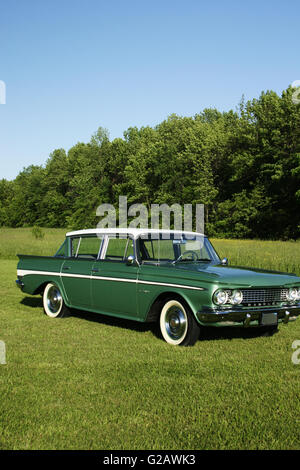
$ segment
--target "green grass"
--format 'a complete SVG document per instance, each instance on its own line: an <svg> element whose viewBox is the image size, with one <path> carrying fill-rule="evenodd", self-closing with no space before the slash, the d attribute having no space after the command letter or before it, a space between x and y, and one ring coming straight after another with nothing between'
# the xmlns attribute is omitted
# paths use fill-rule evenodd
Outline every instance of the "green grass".
<svg viewBox="0 0 300 470"><path fill-rule="evenodd" d="M35 238L32 228L20 228L16 229L8 228L0 228L0 259L17 259L16 254L54 255L57 251L64 240L67 229L61 229L43 228L41 229L44 236L42 239Z"/></svg>
<svg viewBox="0 0 300 470"><path fill-rule="evenodd" d="M239 266L247 266L293 273L300 275L300 240L296 241L271 241L249 240L236 240L210 239L221 258L225 257L229 258L229 264Z"/></svg>
<svg viewBox="0 0 300 470"><path fill-rule="evenodd" d="M51 229L42 240L35 240L29 229L8 230L0 230L1 254L13 259L0 259L0 339L6 343L6 365L0 365L0 449L262 449L300 449L300 391L299 387L300 367L291 362L293 340L300 339L300 321L278 327L280 332L271 337L260 336L256 330L226 329L207 330L193 348L173 348L157 337L156 330L145 325L117 320L81 312L64 319L50 319L42 313L41 297L26 296L15 287L16 265L14 244L18 244L18 252L39 251L48 254L55 252L63 239L65 231ZM215 244L220 254L240 264L241 246L245 247L247 255L241 262L254 260L257 266L263 251L268 252L267 242L237 242L218 240ZM296 263L299 258L299 244L294 242L295 252L289 263ZM280 256L282 243L270 242L274 248L274 256Z"/></svg>

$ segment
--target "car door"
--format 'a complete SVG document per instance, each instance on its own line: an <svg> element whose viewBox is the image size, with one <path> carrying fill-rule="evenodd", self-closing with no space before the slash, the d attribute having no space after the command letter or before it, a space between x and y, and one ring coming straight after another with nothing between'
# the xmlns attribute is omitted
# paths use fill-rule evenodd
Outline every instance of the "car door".
<svg viewBox="0 0 300 470"><path fill-rule="evenodd" d="M75 308L91 308L91 279L93 266L98 256L103 237L103 236L92 235L94 236L75 237L71 239L71 256L65 260L61 268L61 275L63 284L70 304Z"/></svg>
<svg viewBox="0 0 300 470"><path fill-rule="evenodd" d="M104 248L100 259L94 263L92 275L92 301L94 309L103 313L113 314L122 317L134 319L138 317L137 306L137 283L136 285L138 267L135 263L130 264L126 261L128 256L134 255L134 240L129 237L117 238L113 236L107 236L104 244Z"/></svg>

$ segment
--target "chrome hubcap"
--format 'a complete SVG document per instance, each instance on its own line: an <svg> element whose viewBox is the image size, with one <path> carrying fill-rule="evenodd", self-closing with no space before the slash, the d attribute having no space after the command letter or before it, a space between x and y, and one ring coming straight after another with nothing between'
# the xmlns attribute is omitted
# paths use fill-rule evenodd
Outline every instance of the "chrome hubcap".
<svg viewBox="0 0 300 470"><path fill-rule="evenodd" d="M54 286L52 286L49 290L47 296L47 304L50 311L54 314L58 312L60 310L62 302L62 298L59 290Z"/></svg>
<svg viewBox="0 0 300 470"><path fill-rule="evenodd" d="M183 311L177 306L173 306L166 312L165 319L165 327L167 332L169 336L172 340L177 340L181 338L185 333L187 324L185 315Z"/></svg>

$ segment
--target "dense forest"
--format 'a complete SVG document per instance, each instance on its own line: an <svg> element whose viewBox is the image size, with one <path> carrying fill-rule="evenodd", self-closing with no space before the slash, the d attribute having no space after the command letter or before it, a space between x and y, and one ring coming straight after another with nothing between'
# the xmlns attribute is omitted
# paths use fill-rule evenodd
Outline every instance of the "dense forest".
<svg viewBox="0 0 300 470"><path fill-rule="evenodd" d="M300 235L300 105L292 102L292 88L287 88L280 97L273 91L263 92L258 99L241 102L235 111L221 112L215 109L206 109L192 117L170 116L155 127L130 128L124 132L124 136L110 141L108 132L100 127L88 143L78 143L67 152L63 149L55 149L43 166L30 166L19 173L13 181L0 180L0 225L12 227L31 226L82 228L95 226L100 219L96 215L96 208L103 203L110 203L118 207L119 196L126 195L129 203L144 203L149 209L152 204L205 204L205 232L211 236L241 238L284 239L296 239Z"/></svg>

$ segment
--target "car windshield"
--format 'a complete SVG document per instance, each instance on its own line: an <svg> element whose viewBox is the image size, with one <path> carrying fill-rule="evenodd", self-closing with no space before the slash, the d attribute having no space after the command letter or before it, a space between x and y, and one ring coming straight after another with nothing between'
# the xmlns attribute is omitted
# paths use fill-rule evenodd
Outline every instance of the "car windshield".
<svg viewBox="0 0 300 470"><path fill-rule="evenodd" d="M220 260L217 254L206 236L197 235L193 236L189 234L188 236L184 234L156 234L156 238L152 235L143 235L139 240L139 249L140 259L142 263L158 264L165 263L177 263L204 262L208 263L211 262L218 263Z"/></svg>

